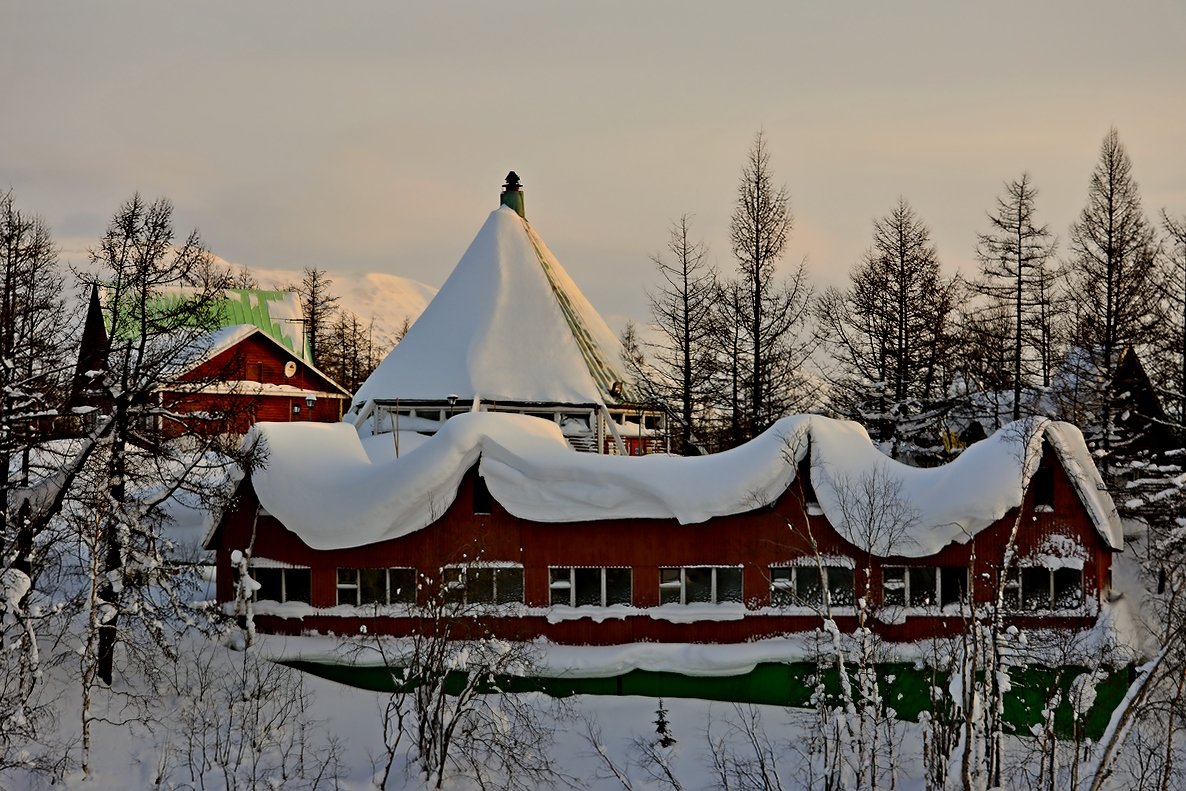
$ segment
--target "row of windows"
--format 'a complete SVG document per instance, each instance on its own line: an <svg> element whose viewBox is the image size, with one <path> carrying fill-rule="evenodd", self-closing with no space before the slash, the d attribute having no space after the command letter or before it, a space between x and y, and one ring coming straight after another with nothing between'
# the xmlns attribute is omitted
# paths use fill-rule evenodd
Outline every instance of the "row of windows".
<svg viewBox="0 0 1186 791"><path fill-rule="evenodd" d="M965 567L886 566L882 571L882 602L888 606L920 607L957 605L966 595L968 577ZM769 573L772 606L823 606L826 592L833 606L852 606L855 600L853 569L845 566L772 566ZM1014 570L1006 580L1004 598L1006 608L1023 611L1062 610L1081 607L1084 600L1082 570L1071 568L1026 567ZM632 569L623 567L590 568L552 567L550 571L550 604L570 607L628 605L633 602ZM743 592L741 567L660 567L659 604L742 603ZM447 567L442 575L446 602L464 604L507 604L524 602L523 567ZM416 603L416 570L409 568L368 569L340 568L337 572L337 604L356 605ZM255 597L260 600L310 602L312 572L307 568L254 568L251 574L260 586Z"/></svg>

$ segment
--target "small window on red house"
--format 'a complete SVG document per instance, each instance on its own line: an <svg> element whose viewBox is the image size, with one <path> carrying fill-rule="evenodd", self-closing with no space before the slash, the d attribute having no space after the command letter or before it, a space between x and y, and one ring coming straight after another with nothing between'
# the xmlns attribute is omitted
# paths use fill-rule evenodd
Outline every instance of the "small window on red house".
<svg viewBox="0 0 1186 791"><path fill-rule="evenodd" d="M245 367L245 379L250 381L263 382L263 362L248 362Z"/></svg>
<svg viewBox="0 0 1186 791"><path fill-rule="evenodd" d="M309 603L311 599L311 572L309 568L299 568L251 567L250 574L260 586L255 595L257 601L269 600L280 602L300 602Z"/></svg>
<svg viewBox="0 0 1186 791"><path fill-rule="evenodd" d="M1031 479L1030 487L1033 494L1033 506L1035 511L1046 512L1053 510L1054 500L1054 472L1053 467L1047 464L1041 464Z"/></svg>
<svg viewBox="0 0 1186 791"><path fill-rule="evenodd" d="M473 508L474 514L481 515L487 515L491 513L492 509L493 498L483 477L479 474L475 474L473 490Z"/></svg>

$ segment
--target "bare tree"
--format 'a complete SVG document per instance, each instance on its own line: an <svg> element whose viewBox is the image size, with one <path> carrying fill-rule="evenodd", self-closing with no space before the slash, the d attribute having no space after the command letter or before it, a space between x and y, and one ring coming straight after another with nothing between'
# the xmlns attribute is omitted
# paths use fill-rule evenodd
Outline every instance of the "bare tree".
<svg viewBox="0 0 1186 791"><path fill-rule="evenodd" d="M1037 194L1027 172L1006 186L1005 195L998 198L996 210L988 214L991 231L978 237L977 255L981 263L981 278L975 285L976 290L985 295L993 306L1008 306L1011 348L1007 362L1013 392L1012 419L1019 420L1022 414L1022 391L1034 374L1033 365L1042 363L1046 356L1043 351L1049 333L1043 320L1048 314L1048 296L1044 287L1050 280L1047 263L1052 259L1056 242L1046 225L1036 226L1034 205Z"/></svg>
<svg viewBox="0 0 1186 791"><path fill-rule="evenodd" d="M934 429L940 416L956 338L952 320L963 283L957 278L943 278L928 229L903 198L887 216L874 221L874 244L851 274L848 290L828 289L815 310L822 336L837 365L831 376L837 387L837 410L865 424L878 439L891 443L891 456L905 455L907 443L925 436L939 437Z"/></svg>
<svg viewBox="0 0 1186 791"><path fill-rule="evenodd" d="M735 369L745 364L744 377L735 371L732 380L743 379L748 394L743 413L746 430L746 437L755 436L784 414L801 368L810 350L810 340L803 331L812 294L805 264L800 264L784 282L777 277L777 265L783 256L794 224L786 185L776 186L770 163L770 154L764 134L759 131L747 155L738 186L738 195L730 223L730 236L733 254L737 261L740 299L735 306L739 312L723 316L723 321L737 323L744 339L744 359L740 355L730 360Z"/></svg>
<svg viewBox="0 0 1186 791"><path fill-rule="evenodd" d="M1090 179L1087 203L1070 230L1070 257L1066 265L1071 291L1077 296L1076 341L1082 350L1084 360L1099 374L1102 389L1093 415L1069 415L1098 442L1103 453L1098 462L1108 476L1114 431L1113 379L1122 349L1151 340L1162 318L1149 296L1157 293L1159 258L1154 230L1143 212L1138 186L1132 174L1132 163L1115 127L1110 129L1101 146L1099 160Z"/></svg>
<svg viewBox="0 0 1186 791"><path fill-rule="evenodd" d="M1164 357L1163 392L1167 402L1177 403L1173 415L1180 428L1186 426L1186 216L1174 217L1163 211L1162 218L1166 237L1165 254L1166 262L1162 279L1163 284L1162 292L1166 307L1168 331L1162 344Z"/></svg>
<svg viewBox="0 0 1186 791"><path fill-rule="evenodd" d="M338 297L330 291L333 281L326 271L313 267L305 267L304 276L299 285L289 289L297 292L300 297L304 314L306 333L306 341L312 361L319 367L323 367L323 349L319 349L319 341L329 330L333 316L337 309Z"/></svg>
<svg viewBox="0 0 1186 791"><path fill-rule="evenodd" d="M713 310L717 294L717 275L708 258L708 246L692 239L689 215L684 214L671 224L667 248L671 259L658 255L652 257L663 281L657 290L649 293L653 325L661 339L651 346L653 353L652 366L659 376L654 377L663 400L673 406L680 419L679 449L686 455L695 454L694 436L713 373L712 347L713 329Z"/></svg>
<svg viewBox="0 0 1186 791"><path fill-rule="evenodd" d="M482 604L467 603L457 583L466 579L470 568L481 569L481 564L453 568L436 579L420 575L420 600L414 611L415 629L411 637L394 642L378 636L359 636L352 641L358 656L375 655L389 671L393 689L382 711L386 748L380 787L387 787L399 746L407 736L411 744L411 759L422 780L438 789L452 773L474 779L480 786L527 790L566 782L549 751L553 730L531 698L503 691L509 677L530 676L536 663L532 644L497 639L481 628Z"/></svg>

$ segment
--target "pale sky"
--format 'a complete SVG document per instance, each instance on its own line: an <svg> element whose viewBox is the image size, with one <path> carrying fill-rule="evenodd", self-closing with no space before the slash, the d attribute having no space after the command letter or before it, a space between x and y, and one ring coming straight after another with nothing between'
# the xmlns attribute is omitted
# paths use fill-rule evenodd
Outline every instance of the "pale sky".
<svg viewBox="0 0 1186 791"><path fill-rule="evenodd" d="M513 168L523 179L528 217L612 327L649 318L644 290L657 282L650 255L664 248L669 221L687 211L722 271L733 271L727 231L741 165L757 129L765 129L776 177L789 187L796 220L784 265L806 258L817 285L841 284L871 238L871 223L905 195L931 230L946 268L973 269L975 237L1004 182L1029 170L1039 190L1038 212L1061 238L1082 207L1101 139L1114 123L1130 153L1148 212L1186 213L1186 4L1182 0L1018 2L529 2L336 2L0 2L0 188L13 188L19 207L44 216L73 264L97 240L118 204L134 192L173 199L182 231L197 226L213 252L230 261L264 267L388 272L439 286L496 203L503 176Z"/></svg>

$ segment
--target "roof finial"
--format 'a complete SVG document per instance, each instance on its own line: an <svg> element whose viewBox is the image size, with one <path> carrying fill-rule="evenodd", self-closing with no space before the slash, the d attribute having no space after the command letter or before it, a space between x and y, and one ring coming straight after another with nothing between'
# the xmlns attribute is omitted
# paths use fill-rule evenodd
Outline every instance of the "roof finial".
<svg viewBox="0 0 1186 791"><path fill-rule="evenodd" d="M500 196L500 204L509 207L525 219L524 199L519 177L514 171L510 171L506 177L502 192Z"/></svg>

